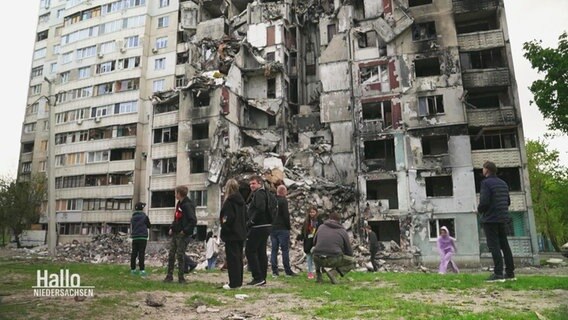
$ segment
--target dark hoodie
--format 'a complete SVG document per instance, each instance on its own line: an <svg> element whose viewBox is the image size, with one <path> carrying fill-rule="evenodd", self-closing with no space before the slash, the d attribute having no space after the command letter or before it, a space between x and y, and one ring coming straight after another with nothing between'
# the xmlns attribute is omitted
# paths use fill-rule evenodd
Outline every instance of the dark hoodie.
<svg viewBox="0 0 568 320"><path fill-rule="evenodd" d="M244 199L240 192L235 192L228 197L224 202L220 211L221 229L221 239L224 241L242 241L246 240L247 233L246 224L246 208Z"/></svg>
<svg viewBox="0 0 568 320"><path fill-rule="evenodd" d="M348 234L344 227L337 221L328 218L318 229L314 238L314 243L313 254L318 255L336 256L343 255L352 256L353 252L350 243Z"/></svg>
<svg viewBox="0 0 568 320"><path fill-rule="evenodd" d="M147 240L148 236L148 230L151 226L148 216L142 211L137 211L133 213L131 220L131 236L133 240Z"/></svg>

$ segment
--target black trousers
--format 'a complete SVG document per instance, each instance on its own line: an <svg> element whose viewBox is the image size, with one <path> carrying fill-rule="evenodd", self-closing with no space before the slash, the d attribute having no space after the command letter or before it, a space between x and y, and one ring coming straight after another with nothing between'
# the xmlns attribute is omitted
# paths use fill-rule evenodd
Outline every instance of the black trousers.
<svg viewBox="0 0 568 320"><path fill-rule="evenodd" d="M145 270L145 251L147 244L147 240L133 240L132 243L131 264L131 270L135 270L136 268L136 258L138 258L140 270Z"/></svg>
<svg viewBox="0 0 568 320"><path fill-rule="evenodd" d="M487 241L487 245L491 253L494 264L494 273L497 275L503 275L503 258L504 256L505 264L505 270L507 275L514 275L514 263L512 253L507 238L507 231L505 223L484 223L483 226ZM503 256L501 254L501 250L503 252Z"/></svg>
<svg viewBox="0 0 568 320"><path fill-rule="evenodd" d="M225 241L225 246L226 260L229 279L229 287L234 288L241 287L243 283L243 255L244 241Z"/></svg>
<svg viewBox="0 0 568 320"><path fill-rule="evenodd" d="M378 265L376 261L376 256L378 252L378 248L370 248L370 260L372 264L373 269L374 271L378 271Z"/></svg>
<svg viewBox="0 0 568 320"><path fill-rule="evenodd" d="M271 226L265 226L267 227L251 228L247 239L245 253L247 258L249 269L254 280L259 281L266 280L268 264L268 260L266 251L268 238L271 232Z"/></svg>

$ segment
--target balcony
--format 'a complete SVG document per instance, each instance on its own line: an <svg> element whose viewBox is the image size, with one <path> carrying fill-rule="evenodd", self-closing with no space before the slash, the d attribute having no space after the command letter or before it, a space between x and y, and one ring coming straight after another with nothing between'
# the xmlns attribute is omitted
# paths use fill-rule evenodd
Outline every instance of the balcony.
<svg viewBox="0 0 568 320"><path fill-rule="evenodd" d="M453 8L455 14L461 14L473 12L483 11L487 11L496 10L498 7L498 0L453 0Z"/></svg>
<svg viewBox="0 0 568 320"><path fill-rule="evenodd" d="M511 192L510 195L511 203L508 210L513 211L521 212L527 210L526 201L525 195L524 192ZM479 203L479 194L476 195L477 203Z"/></svg>
<svg viewBox="0 0 568 320"><path fill-rule="evenodd" d="M384 128L383 120L381 119L374 119L372 120L363 120L360 130L361 135L371 135L378 134L382 132L383 132Z"/></svg>
<svg viewBox="0 0 568 320"><path fill-rule="evenodd" d="M482 69L464 70L462 74L463 84L464 88L487 87L510 86L510 77L508 68L495 68L493 69Z"/></svg>
<svg viewBox="0 0 568 320"><path fill-rule="evenodd" d="M460 51L473 51L501 47L505 46L505 43L503 33L501 30L490 30L488 31L484 31L471 33L461 34L458 35L458 43Z"/></svg>
<svg viewBox="0 0 568 320"><path fill-rule="evenodd" d="M86 223L108 222L115 223L129 223L133 213L129 210L114 210L112 211L83 211L82 214L81 222Z"/></svg>
<svg viewBox="0 0 568 320"><path fill-rule="evenodd" d="M172 221L175 208L153 208L149 210L149 218L152 223L152 224L156 225L163 224L171 224Z"/></svg>
<svg viewBox="0 0 568 320"><path fill-rule="evenodd" d="M467 109L468 123L471 126L479 127L494 126L502 126L517 125L517 120L516 113L513 107L502 107L504 108L486 109Z"/></svg>
<svg viewBox="0 0 568 320"><path fill-rule="evenodd" d="M520 153L518 149L514 148L508 149L499 149L477 150L472 150L472 162L474 168L482 168L484 162L489 159L496 164L497 168L517 167L521 167L521 162Z"/></svg>

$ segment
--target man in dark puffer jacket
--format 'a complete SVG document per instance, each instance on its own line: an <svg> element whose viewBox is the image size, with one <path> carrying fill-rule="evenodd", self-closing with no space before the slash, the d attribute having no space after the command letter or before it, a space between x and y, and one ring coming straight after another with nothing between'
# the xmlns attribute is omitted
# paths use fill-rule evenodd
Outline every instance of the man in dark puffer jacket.
<svg viewBox="0 0 568 320"><path fill-rule="evenodd" d="M487 281L495 281L502 282L506 280L516 280L514 273L514 263L512 253L507 240L507 225L511 220L508 209L510 203L509 188L506 182L496 176L497 168L493 162L488 161L483 164L483 174L485 178L481 183L478 210L486 237L488 247L491 253L494 264L494 272ZM506 274L503 276L503 257L505 260L505 268ZM500 254L503 250L503 255Z"/></svg>
<svg viewBox="0 0 568 320"><path fill-rule="evenodd" d="M145 253L148 237L148 230L151 226L148 216L142 211L147 204L140 202L135 204L135 211L132 216L131 221L131 235L132 241L131 264L131 274L137 274L136 267L136 259L138 258L141 276L146 276L145 267Z"/></svg>

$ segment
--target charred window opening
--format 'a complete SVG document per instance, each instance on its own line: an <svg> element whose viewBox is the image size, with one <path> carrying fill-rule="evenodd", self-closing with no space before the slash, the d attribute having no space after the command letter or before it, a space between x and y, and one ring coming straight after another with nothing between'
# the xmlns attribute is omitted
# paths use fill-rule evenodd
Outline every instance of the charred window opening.
<svg viewBox="0 0 568 320"><path fill-rule="evenodd" d="M108 182L108 178L106 174L100 174L98 175L86 175L85 178L85 186L105 186L109 184Z"/></svg>
<svg viewBox="0 0 568 320"><path fill-rule="evenodd" d="M493 30L500 29L497 17L496 12L489 12L489 15L484 17L477 17L473 20L471 19L463 20L456 20L456 30L457 34L462 34Z"/></svg>
<svg viewBox="0 0 568 320"><path fill-rule="evenodd" d="M267 97L268 99L272 99L276 98L276 79L274 78L269 78L271 79L267 79Z"/></svg>
<svg viewBox="0 0 568 320"><path fill-rule="evenodd" d="M408 2L408 6L411 7L424 5L428 4L432 4L432 0L409 0Z"/></svg>
<svg viewBox="0 0 568 320"><path fill-rule="evenodd" d="M364 120L373 120L378 119L383 121L384 127L392 126L392 105L390 100L385 100L385 101L366 103L362 103L362 116Z"/></svg>
<svg viewBox="0 0 568 320"><path fill-rule="evenodd" d="M208 91L200 90L196 90L198 91L193 91L194 108L195 107L206 107L210 105L210 95Z"/></svg>
<svg viewBox="0 0 568 320"><path fill-rule="evenodd" d="M400 229L400 224L398 220L389 220L387 221L369 221L369 224L374 232L375 232L379 241L384 242L388 242L393 241L400 245L400 236L401 238Z"/></svg>
<svg viewBox="0 0 568 320"><path fill-rule="evenodd" d="M298 103L298 80L294 78L293 77L290 81L289 93L288 97L290 102L293 103Z"/></svg>
<svg viewBox="0 0 568 320"><path fill-rule="evenodd" d="M110 174L109 177L109 185L126 185L130 183L131 181L131 175L127 174Z"/></svg>
<svg viewBox="0 0 568 320"><path fill-rule="evenodd" d="M37 42L44 40L48 38L48 30L46 30L44 31L38 32L36 37L36 41L39 41Z"/></svg>
<svg viewBox="0 0 568 320"><path fill-rule="evenodd" d="M431 40L435 40L437 37L435 23L434 21L429 21L431 22L417 23L413 24L412 29L412 38L414 41Z"/></svg>
<svg viewBox="0 0 568 320"><path fill-rule="evenodd" d="M175 194L174 190L165 190L163 191L152 191L151 200L151 207L154 208L166 208L175 207Z"/></svg>
<svg viewBox="0 0 568 320"><path fill-rule="evenodd" d="M325 141L325 137L321 136L314 136L310 138L310 144L312 145L316 145L324 142Z"/></svg>
<svg viewBox="0 0 568 320"><path fill-rule="evenodd" d="M189 54L186 50L185 52L177 53L176 58L176 64L184 64L189 62Z"/></svg>
<svg viewBox="0 0 568 320"><path fill-rule="evenodd" d="M437 95L435 96L419 97L419 116L427 116L432 115L443 114L444 112L443 95Z"/></svg>
<svg viewBox="0 0 568 320"><path fill-rule="evenodd" d="M22 152L24 153L28 153L33 152L34 147L34 143L33 142L31 143L23 143L22 146Z"/></svg>
<svg viewBox="0 0 568 320"><path fill-rule="evenodd" d="M327 26L327 42L328 44L332 41L333 37L337 32L336 25L334 24L330 24L328 25Z"/></svg>
<svg viewBox="0 0 568 320"><path fill-rule="evenodd" d="M471 52L461 53L460 58L462 68L466 70L471 69L484 69L505 67L505 65L501 49L496 47L495 49L491 49Z"/></svg>
<svg viewBox="0 0 568 320"><path fill-rule="evenodd" d="M157 114L163 113L176 111L179 110L179 101L175 100L175 101L163 103L159 104L154 106L154 113Z"/></svg>
<svg viewBox="0 0 568 320"><path fill-rule="evenodd" d="M427 156L430 155L434 156L439 155L448 154L448 137L444 135L437 135L435 136L426 136L422 137L422 143L423 155Z"/></svg>
<svg viewBox="0 0 568 320"><path fill-rule="evenodd" d="M374 30L363 33L362 32L357 34L358 44L359 48L377 47L378 45L378 37L376 31L372 31Z"/></svg>
<svg viewBox="0 0 568 320"><path fill-rule="evenodd" d="M206 123L194 124L192 126L192 140L199 140L208 139L209 137L209 124L207 121Z"/></svg>
<svg viewBox="0 0 568 320"><path fill-rule="evenodd" d="M498 168L497 176L507 183L509 187L509 191L518 192L524 191L522 189L522 184L521 169L517 167L512 168ZM476 193L480 193L480 186L481 182L484 178L482 173L482 169L474 169L474 174Z"/></svg>
<svg viewBox="0 0 568 320"><path fill-rule="evenodd" d="M417 59L414 61L416 77L421 77L434 76L441 75L440 64L438 57L432 57L434 58L429 58Z"/></svg>
<svg viewBox="0 0 568 320"><path fill-rule="evenodd" d="M160 143L165 143L176 142L178 138L178 127L176 126L174 127L162 128L158 129L154 129L154 142L155 144Z"/></svg>
<svg viewBox="0 0 568 320"><path fill-rule="evenodd" d="M430 236L429 236L431 240L437 239L440 234L439 235L440 228L444 226L448 229L449 233L450 236L456 238L455 227L455 223L454 219L435 219L429 221L429 228L430 228L429 232Z"/></svg>
<svg viewBox="0 0 568 320"><path fill-rule="evenodd" d="M188 84L188 80L186 76L184 75L180 76L176 76L175 80L176 86L177 88L186 86Z"/></svg>
<svg viewBox="0 0 568 320"><path fill-rule="evenodd" d="M275 61L275 52L268 52L266 55L266 61L272 62Z"/></svg>
<svg viewBox="0 0 568 320"><path fill-rule="evenodd" d="M397 179L386 179L384 180L366 180L366 186L367 200L388 200L388 209L398 209L398 200ZM386 204L381 204L382 207L387 207Z"/></svg>
<svg viewBox="0 0 568 320"><path fill-rule="evenodd" d="M273 115L268 114L267 116L268 122L268 126L275 126L276 124L276 117L277 116Z"/></svg>
<svg viewBox="0 0 568 320"><path fill-rule="evenodd" d="M153 163L152 174L165 174L174 173L176 172L177 164L177 158L164 158L166 159L161 159L153 160Z"/></svg>
<svg viewBox="0 0 568 320"><path fill-rule="evenodd" d="M506 106L511 105L508 92L506 88L503 89L495 90L471 91L467 93L466 100L468 107L477 109L494 108L498 108L501 106Z"/></svg>
<svg viewBox="0 0 568 320"><path fill-rule="evenodd" d="M368 67L360 67L360 80L362 85L363 84L380 83L380 91L385 92L390 90L389 74L388 70L388 65L386 64L376 66Z"/></svg>
<svg viewBox="0 0 568 320"><path fill-rule="evenodd" d="M110 153L110 161L129 160L130 160L134 159L135 149L133 148L122 148L120 149L112 149Z"/></svg>
<svg viewBox="0 0 568 320"><path fill-rule="evenodd" d="M451 176L436 176L432 177L425 177L426 189L426 195L429 197L445 197L453 195L453 184Z"/></svg>
<svg viewBox="0 0 568 320"><path fill-rule="evenodd" d="M490 130L486 130L474 128L469 128L469 130L471 145L472 150L502 149L511 148L517 148L517 134L516 129Z"/></svg>
<svg viewBox="0 0 568 320"><path fill-rule="evenodd" d="M384 139L386 140L364 141L364 160L366 160L366 164L370 170L378 169L391 170L395 170L395 158L394 139Z"/></svg>
<svg viewBox="0 0 568 320"><path fill-rule="evenodd" d="M202 173L206 172L205 169L205 156L202 154L194 154L190 155L190 173Z"/></svg>

